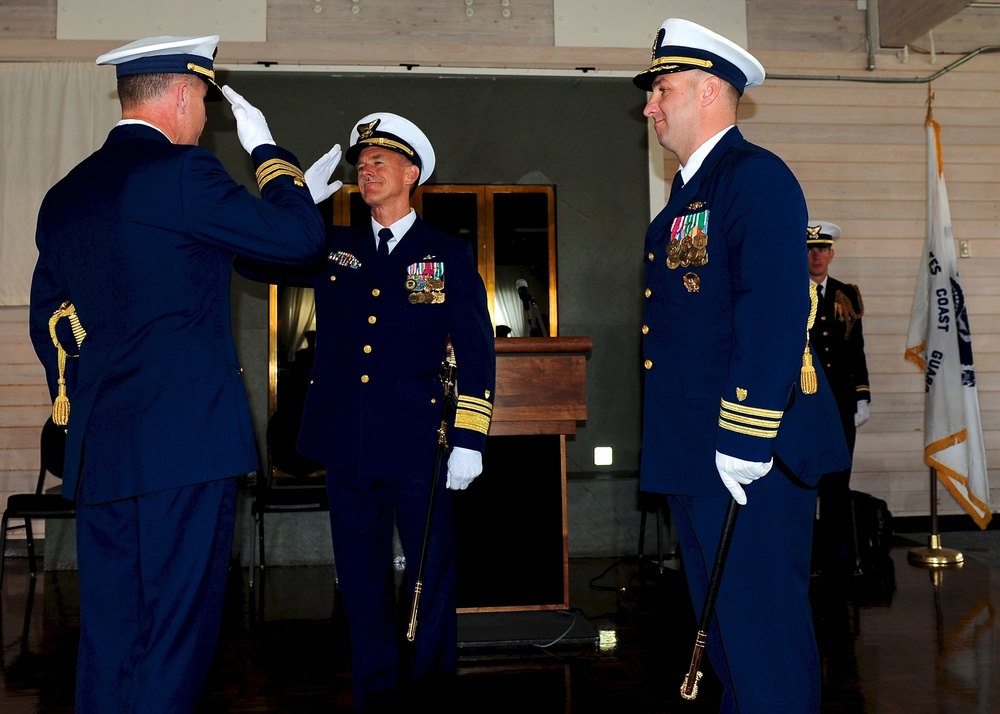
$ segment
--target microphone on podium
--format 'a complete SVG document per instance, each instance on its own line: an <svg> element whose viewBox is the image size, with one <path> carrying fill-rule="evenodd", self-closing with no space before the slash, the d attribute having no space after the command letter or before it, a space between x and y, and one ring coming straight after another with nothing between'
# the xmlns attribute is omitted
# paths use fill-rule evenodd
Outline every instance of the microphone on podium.
<svg viewBox="0 0 1000 714"><path fill-rule="evenodd" d="M522 278L517 280L515 284L518 293L523 303L526 310L529 310L531 305L535 302L533 298L528 291L526 280Z"/></svg>
<svg viewBox="0 0 1000 714"><path fill-rule="evenodd" d="M545 330L537 303L528 290L526 280L522 278L517 280L515 284L517 291L522 302L529 331L529 336L545 336Z"/></svg>

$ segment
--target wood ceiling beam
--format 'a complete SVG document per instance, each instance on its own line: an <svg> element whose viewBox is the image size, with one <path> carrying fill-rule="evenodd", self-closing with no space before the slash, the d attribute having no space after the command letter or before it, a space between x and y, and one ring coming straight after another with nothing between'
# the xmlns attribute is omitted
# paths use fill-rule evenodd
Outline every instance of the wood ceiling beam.
<svg viewBox="0 0 1000 714"><path fill-rule="evenodd" d="M926 34L968 6L972 0L878 0L879 41L882 48L904 47Z"/></svg>

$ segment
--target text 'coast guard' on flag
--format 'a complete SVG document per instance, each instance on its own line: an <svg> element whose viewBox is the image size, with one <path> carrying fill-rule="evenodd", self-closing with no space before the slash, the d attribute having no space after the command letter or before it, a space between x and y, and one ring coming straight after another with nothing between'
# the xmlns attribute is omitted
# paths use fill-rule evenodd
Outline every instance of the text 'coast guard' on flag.
<svg viewBox="0 0 1000 714"><path fill-rule="evenodd" d="M924 460L936 472L938 478L981 528L985 528L991 517L985 449L982 434L969 323L964 295L960 286L948 199L944 178L939 124L929 117L926 122L928 163L927 184L927 233L914 296L905 357L919 366L925 373Z"/></svg>

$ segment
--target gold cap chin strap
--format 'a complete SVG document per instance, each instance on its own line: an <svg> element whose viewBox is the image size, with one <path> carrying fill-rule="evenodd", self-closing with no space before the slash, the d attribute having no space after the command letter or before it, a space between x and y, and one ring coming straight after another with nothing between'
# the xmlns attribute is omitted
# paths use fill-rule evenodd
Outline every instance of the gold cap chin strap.
<svg viewBox="0 0 1000 714"><path fill-rule="evenodd" d="M804 394L815 394L818 388L818 382L816 372L812 362L812 357L809 345L809 332L814 324L818 309L818 298L816 284L810 281L809 287L810 299L810 310L806 330L806 344L803 355L800 376L800 385Z"/></svg>
<svg viewBox="0 0 1000 714"><path fill-rule="evenodd" d="M77 315L75 307L70 301L64 301L53 314L48 323L50 336L57 350L58 360L58 393L52 407L52 418L54 423L61 426L68 425L70 404L67 394L65 375L66 360L68 356L78 357L78 354L68 355L65 349L61 344L56 333L56 326L59 320L65 317L69 320L72 332L78 349L86 335L86 333Z"/></svg>

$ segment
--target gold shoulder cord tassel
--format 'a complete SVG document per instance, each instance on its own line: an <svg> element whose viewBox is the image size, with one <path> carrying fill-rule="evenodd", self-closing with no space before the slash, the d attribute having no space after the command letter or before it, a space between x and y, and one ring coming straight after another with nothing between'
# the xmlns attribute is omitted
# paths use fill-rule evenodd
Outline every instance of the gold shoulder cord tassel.
<svg viewBox="0 0 1000 714"><path fill-rule="evenodd" d="M48 323L50 336L57 350L58 360L58 393L52 407L52 420L57 425L64 426L68 424L70 404L67 394L65 375L66 358L69 356L56 335L56 326L59 320L64 317L69 319L71 328L78 347L87 335L76 313L75 306L67 300L54 312Z"/></svg>
<svg viewBox="0 0 1000 714"><path fill-rule="evenodd" d="M816 285L810 281L809 287L810 301L810 313L807 321L806 336L806 343L803 355L800 376L800 385L804 394L815 394L818 388L818 382L816 372L812 362L812 357L809 345L809 332L814 324L818 309L818 298Z"/></svg>

